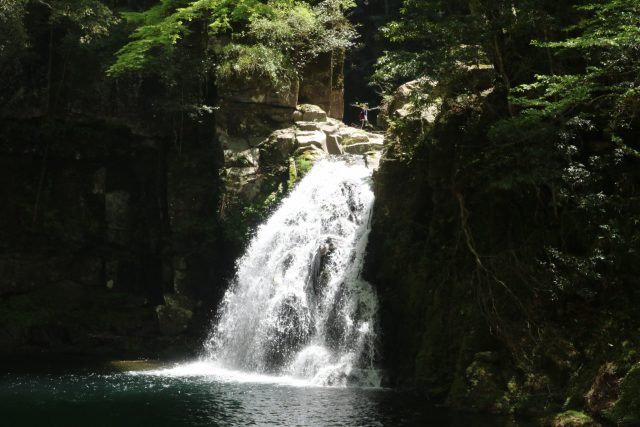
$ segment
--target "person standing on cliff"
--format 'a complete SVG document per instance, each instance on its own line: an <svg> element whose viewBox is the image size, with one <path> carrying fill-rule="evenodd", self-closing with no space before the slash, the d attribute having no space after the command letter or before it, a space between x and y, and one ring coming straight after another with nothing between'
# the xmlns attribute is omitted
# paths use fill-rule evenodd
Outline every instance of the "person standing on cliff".
<svg viewBox="0 0 640 427"><path fill-rule="evenodd" d="M374 128L370 123L368 119L368 115L369 111L376 110L381 107L376 107L370 108L366 102L361 104L357 103L351 104L351 105L360 109L358 117L361 123L361 129L368 127L374 129Z"/></svg>
<svg viewBox="0 0 640 427"><path fill-rule="evenodd" d="M368 118L368 105L364 103L359 114L359 118L361 122L361 129L362 129L366 126L364 125L369 125Z"/></svg>

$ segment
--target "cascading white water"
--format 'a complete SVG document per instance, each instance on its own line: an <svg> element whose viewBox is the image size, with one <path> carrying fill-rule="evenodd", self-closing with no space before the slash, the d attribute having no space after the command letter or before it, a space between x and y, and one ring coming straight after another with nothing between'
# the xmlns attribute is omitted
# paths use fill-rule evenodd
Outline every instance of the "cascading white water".
<svg viewBox="0 0 640 427"><path fill-rule="evenodd" d="M379 385L378 375L373 367L377 298L372 286L360 278L369 231L369 220L374 198L371 186L371 170L353 160L320 160L256 234L243 257L238 261L235 279L226 294L206 346L208 358L222 364L225 368L305 378L322 385L343 385L351 383L374 386Z"/></svg>

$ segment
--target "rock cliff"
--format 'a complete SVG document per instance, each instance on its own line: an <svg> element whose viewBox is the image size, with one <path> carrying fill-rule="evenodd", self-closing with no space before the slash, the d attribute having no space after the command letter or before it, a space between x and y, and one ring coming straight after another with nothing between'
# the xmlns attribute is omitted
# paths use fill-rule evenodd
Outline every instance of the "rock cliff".
<svg viewBox="0 0 640 427"><path fill-rule="evenodd" d="M507 115L504 94L492 84L492 70L471 67L448 86L426 79L405 84L381 111L388 129L380 169L374 176L376 200L364 277L376 285L380 299L382 340L381 362L388 371L391 384L420 389L426 398L464 409L519 414L560 413L546 422L550 425L571 425L569 418L594 423L592 416L632 426L637 420L637 399L629 399L630 390L638 391L635 375L637 368L638 323L631 301L638 299L636 280L627 273L629 252L611 246L597 250L604 237L593 236L588 221L601 220L584 214L585 205L573 204L548 180L517 182L514 175L541 176L551 160L555 169L570 171L576 167L566 155L540 162L540 150L555 150L549 140L540 148L510 140L504 149L524 151L516 166L505 161L506 156L488 134L492 125ZM594 153L594 145L585 141L579 159L593 175L593 195L613 192L631 203L623 209L637 210L630 188L623 184L638 162L630 157L619 163L621 175L609 176L595 165L623 155L612 148ZM592 251L616 260L611 271L603 264L591 264L587 255ZM615 222L632 234L622 217ZM611 210L606 222L618 214Z"/></svg>

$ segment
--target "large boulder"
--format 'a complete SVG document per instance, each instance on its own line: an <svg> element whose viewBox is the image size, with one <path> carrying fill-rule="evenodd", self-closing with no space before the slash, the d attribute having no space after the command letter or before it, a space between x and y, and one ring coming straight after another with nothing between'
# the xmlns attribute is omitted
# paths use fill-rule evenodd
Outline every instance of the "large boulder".
<svg viewBox="0 0 640 427"><path fill-rule="evenodd" d="M318 106L310 104L302 104L297 107L302 114L302 121L311 122L327 122L327 114L323 109Z"/></svg>
<svg viewBox="0 0 640 427"><path fill-rule="evenodd" d="M349 127L344 127L339 129L337 136L344 152L351 154L363 154L372 151L380 151L384 144L384 135L372 133L360 129Z"/></svg>
<svg viewBox="0 0 640 427"><path fill-rule="evenodd" d="M441 108L442 102L442 98L438 96L437 89L437 82L428 78L422 78L405 83L400 86L387 102L384 103L377 118L377 125L382 128L386 128L388 120L395 118L403 118L415 113L419 118L430 123L434 122ZM419 101L420 107L417 107L416 101Z"/></svg>
<svg viewBox="0 0 640 427"><path fill-rule="evenodd" d="M342 145L351 145L351 144L368 142L372 135L368 132L361 129L350 127L344 127L340 128L337 134L339 138Z"/></svg>
<svg viewBox="0 0 640 427"><path fill-rule="evenodd" d="M372 151L378 151L382 150L384 144L382 139L377 140L372 140L367 142L352 144L344 147L344 151L349 154L363 154L368 153Z"/></svg>

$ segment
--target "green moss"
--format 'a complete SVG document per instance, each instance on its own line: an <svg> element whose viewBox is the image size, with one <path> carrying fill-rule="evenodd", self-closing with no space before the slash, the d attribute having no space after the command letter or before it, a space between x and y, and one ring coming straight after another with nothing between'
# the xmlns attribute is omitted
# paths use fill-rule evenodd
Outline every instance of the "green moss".
<svg viewBox="0 0 640 427"><path fill-rule="evenodd" d="M294 159L293 158L289 158L289 162L288 171L289 174L287 183L288 189L292 189L295 185L298 179L298 172L296 164Z"/></svg>
<svg viewBox="0 0 640 427"><path fill-rule="evenodd" d="M314 157L312 153L306 152L296 158L295 161L299 180L303 178L311 169L313 166Z"/></svg>
<svg viewBox="0 0 640 427"><path fill-rule="evenodd" d="M591 417L586 414L582 412L570 410L559 414L554 417L551 421L550 425L554 427L580 427L595 426L597 425Z"/></svg>
<svg viewBox="0 0 640 427"><path fill-rule="evenodd" d="M305 152L294 158L289 158L289 175L287 184L289 192L311 169L316 159L316 155L312 152Z"/></svg>

